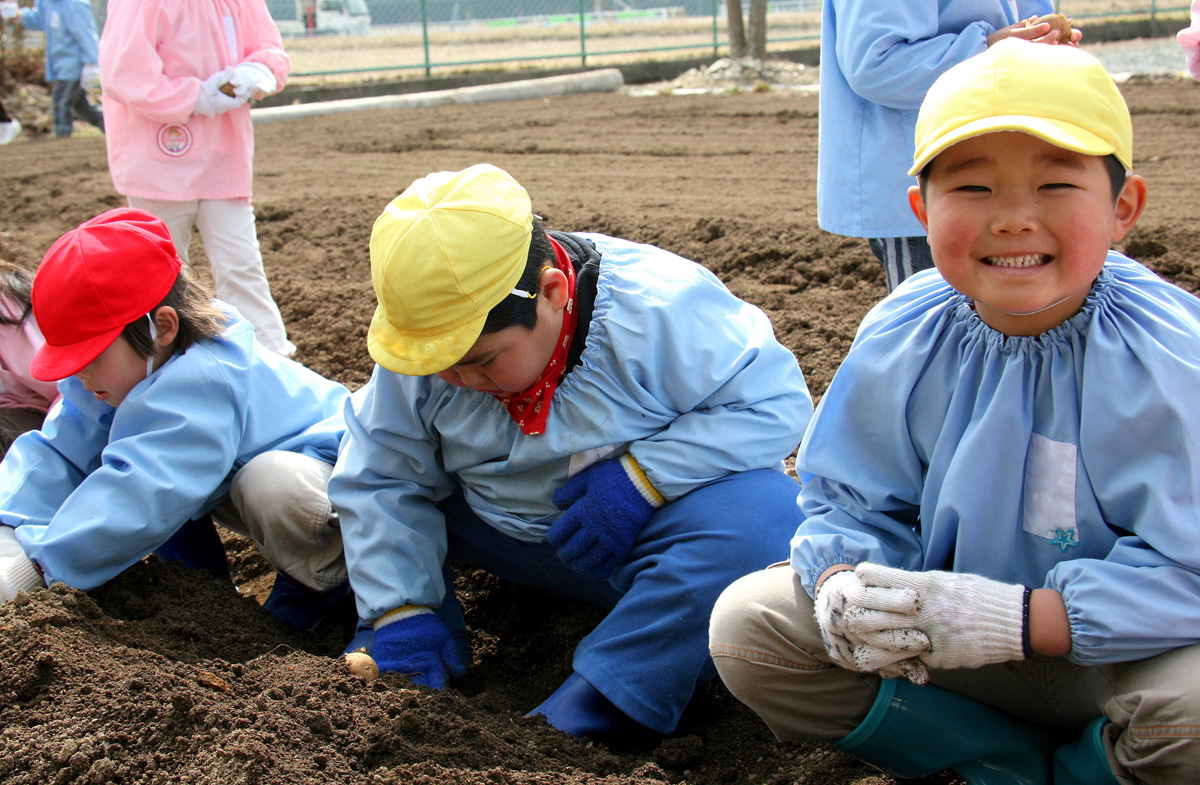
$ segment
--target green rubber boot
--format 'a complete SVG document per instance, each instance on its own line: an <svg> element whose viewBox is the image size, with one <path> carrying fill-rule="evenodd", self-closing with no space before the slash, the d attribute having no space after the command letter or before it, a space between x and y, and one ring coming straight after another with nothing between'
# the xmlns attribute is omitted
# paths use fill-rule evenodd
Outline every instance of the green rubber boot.
<svg viewBox="0 0 1200 785"><path fill-rule="evenodd" d="M1107 718L1101 716L1088 724L1079 740L1062 746L1057 749L1054 756L1054 785L1120 785L1112 771L1103 742L1103 728L1108 722Z"/></svg>
<svg viewBox="0 0 1200 785"><path fill-rule="evenodd" d="M867 716L857 728L833 746L898 778L917 778L952 767L971 785L1050 785L1054 742L1050 734L968 698L931 686L915 686L902 679L886 679L881 682L879 694Z"/></svg>

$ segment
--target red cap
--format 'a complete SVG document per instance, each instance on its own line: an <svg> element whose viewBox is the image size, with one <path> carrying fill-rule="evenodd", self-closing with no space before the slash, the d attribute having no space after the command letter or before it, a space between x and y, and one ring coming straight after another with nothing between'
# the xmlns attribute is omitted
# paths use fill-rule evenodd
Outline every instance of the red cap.
<svg viewBox="0 0 1200 785"><path fill-rule="evenodd" d="M166 297L176 280L182 265L167 227L155 216L143 210L120 208L102 213L59 238L48 250L35 276L31 295L33 314L47 342L35 353L29 369L34 378L44 381L56 381L78 373L111 345L127 325L145 316Z"/></svg>

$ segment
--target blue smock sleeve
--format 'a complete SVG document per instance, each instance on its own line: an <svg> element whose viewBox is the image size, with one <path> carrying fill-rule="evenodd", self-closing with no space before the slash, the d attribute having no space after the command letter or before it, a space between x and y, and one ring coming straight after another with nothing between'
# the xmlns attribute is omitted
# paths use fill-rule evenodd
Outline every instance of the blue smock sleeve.
<svg viewBox="0 0 1200 785"><path fill-rule="evenodd" d="M46 30L45 17L47 12L44 3L40 2L36 2L33 7L22 8L20 17L22 25L28 29L42 31Z"/></svg>
<svg viewBox="0 0 1200 785"><path fill-rule="evenodd" d="M776 340L770 321L761 310L735 297L710 271L653 247L630 243L614 244L596 236L609 268L601 267L602 298L598 296L583 363L603 370L610 381L611 395L628 397L630 411L638 411L645 422L663 424L628 447L660 494L671 500L730 473L777 465L797 447L814 407L796 356Z"/></svg>
<svg viewBox="0 0 1200 785"><path fill-rule="evenodd" d="M910 570L922 569L922 544L916 527L924 491L925 461L909 430L909 401L923 369L923 362L941 331L941 316L954 293L936 274L921 274L873 309L862 323L851 348L822 399L798 452L797 471L804 483L799 501L804 520L792 541L791 562L810 595L820 574L833 565L872 562Z"/></svg>
<svg viewBox="0 0 1200 785"><path fill-rule="evenodd" d="M950 67L986 49L988 36L998 28L981 19L985 16L981 7L986 6L989 18L998 10L1006 15L1008 25L1017 22L1006 2L951 1L929 2L880 2L876 0L835 0L836 36L835 46L838 66L853 91L868 101L898 110L916 110L934 80ZM1051 13L1054 5L1047 0L1023 0L1018 9L1023 16Z"/></svg>
<svg viewBox="0 0 1200 785"><path fill-rule="evenodd" d="M237 398L214 365L208 378L160 372L138 384L115 412L99 462L66 497L48 522L18 526L17 537L28 556L44 570L46 581L61 581L84 591L106 582L162 544L182 522L194 516L229 476L234 466L244 413L237 410ZM67 399L78 401L88 394L73 377L60 385ZM48 483L58 496L66 485L68 472L61 470ZM17 496L41 492L32 478L20 484ZM55 443L68 432L60 426L47 437ZM82 419L71 430L85 434L88 423ZM70 479L76 479L84 467L74 467ZM82 442L94 444L95 436Z"/></svg>
<svg viewBox="0 0 1200 785"><path fill-rule="evenodd" d="M1129 285L1112 285L1112 306L1098 312L1091 326L1080 388L1081 425L1080 456L1104 521L1119 536L1104 559L1077 559L1059 564L1048 573L1045 585L1062 593L1072 630L1072 660L1084 664L1138 660L1200 641L1200 473L1200 425L1193 403L1200 380L1200 301L1135 264L1126 261L1108 265L1109 272Z"/></svg>
<svg viewBox="0 0 1200 785"><path fill-rule="evenodd" d="M24 433L13 443L0 465L0 523L16 527L28 524L48 524L60 506L87 474L99 466L101 453L108 441L108 432L114 411L111 407L98 401L80 385L66 381L58 385L62 396L59 403L50 409L41 430Z"/></svg>
<svg viewBox="0 0 1200 785"><path fill-rule="evenodd" d="M442 467L438 439L425 426L421 408L437 405L431 398L428 377L404 377L377 366L369 383L349 398L345 407L346 436L328 486L330 498L339 514L350 580L357 598L359 617L370 621L405 603L437 607L445 596L441 568L448 548L444 516L436 505L451 494L451 479Z"/></svg>

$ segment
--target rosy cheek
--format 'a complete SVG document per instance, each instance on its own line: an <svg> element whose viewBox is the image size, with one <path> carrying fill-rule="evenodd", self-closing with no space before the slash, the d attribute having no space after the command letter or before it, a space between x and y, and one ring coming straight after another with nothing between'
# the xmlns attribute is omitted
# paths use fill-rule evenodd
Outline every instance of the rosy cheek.
<svg viewBox="0 0 1200 785"><path fill-rule="evenodd" d="M482 386L486 381L486 375L480 372L473 367L466 367L462 370L449 369L438 374L439 378L452 386L467 389L472 389Z"/></svg>

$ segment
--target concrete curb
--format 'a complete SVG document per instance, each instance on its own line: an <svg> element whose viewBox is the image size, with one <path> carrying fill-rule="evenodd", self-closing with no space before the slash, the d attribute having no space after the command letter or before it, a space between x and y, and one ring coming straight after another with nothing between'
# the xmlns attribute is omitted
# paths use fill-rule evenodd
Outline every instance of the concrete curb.
<svg viewBox="0 0 1200 785"><path fill-rule="evenodd" d="M431 92L335 100L315 103L257 108L251 110L252 121L257 124L369 109L401 109L426 108L443 105L515 100L580 93L616 91L624 84L622 72L614 67L581 73L494 84L471 86Z"/></svg>

